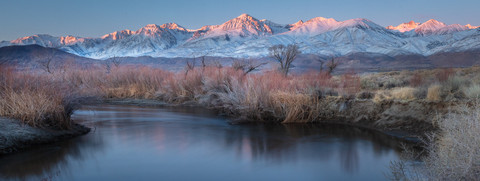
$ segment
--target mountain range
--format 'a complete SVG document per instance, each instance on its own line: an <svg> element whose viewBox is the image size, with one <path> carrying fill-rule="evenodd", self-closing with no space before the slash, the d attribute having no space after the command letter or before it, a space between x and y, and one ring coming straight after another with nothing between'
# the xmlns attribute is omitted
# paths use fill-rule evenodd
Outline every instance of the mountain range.
<svg viewBox="0 0 480 181"><path fill-rule="evenodd" d="M308 54L313 54L325 57L338 57L361 53L369 53L377 55L392 56L418 55L427 56L438 54L480 50L480 30L479 26L453 24L449 25L432 19L422 23L412 21L395 26L383 27L367 19L352 19L344 21L340 21L330 18L319 17L290 24L280 24L267 20L259 20L247 14L243 14L220 25L208 25L196 30L187 29L175 23L169 23L161 25L150 24L135 31L127 30L118 31L96 38L85 38L72 36L58 37L42 34L25 37L10 41L0 41L0 47L16 45L38 45L49 48L55 48L78 56L95 59L107 59L113 57L139 57L146 56L167 58L208 56L221 57L264 57L268 55L268 48L273 45L280 44L297 44L302 52Z"/></svg>

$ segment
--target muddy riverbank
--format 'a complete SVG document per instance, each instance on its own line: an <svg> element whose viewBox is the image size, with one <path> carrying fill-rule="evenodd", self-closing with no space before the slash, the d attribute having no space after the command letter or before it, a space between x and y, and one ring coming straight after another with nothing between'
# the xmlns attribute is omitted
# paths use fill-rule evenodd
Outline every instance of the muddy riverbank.
<svg viewBox="0 0 480 181"><path fill-rule="evenodd" d="M45 128L36 128L23 124L19 121L5 118L0 118L0 155L12 153L39 145L44 144L56 142L89 133L90 129L82 125L76 124L72 125L72 128L68 130L57 130Z"/></svg>

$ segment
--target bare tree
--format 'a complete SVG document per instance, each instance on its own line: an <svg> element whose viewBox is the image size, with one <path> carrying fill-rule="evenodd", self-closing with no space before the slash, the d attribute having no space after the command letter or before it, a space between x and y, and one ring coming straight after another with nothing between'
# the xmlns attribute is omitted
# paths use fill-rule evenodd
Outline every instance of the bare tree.
<svg viewBox="0 0 480 181"><path fill-rule="evenodd" d="M56 73L57 73L62 76L65 81L66 75L66 74L73 66L74 68L75 62L75 58L70 57L63 60L60 65L56 66Z"/></svg>
<svg viewBox="0 0 480 181"><path fill-rule="evenodd" d="M104 60L102 63L103 66L106 71L106 72L108 75L111 71L112 65L111 67L112 62L108 60Z"/></svg>
<svg viewBox="0 0 480 181"><path fill-rule="evenodd" d="M280 45L275 45L269 48L269 55L279 63L280 63L280 69L285 76L287 76L292 63L301 52L298 46L293 44L288 46Z"/></svg>
<svg viewBox="0 0 480 181"><path fill-rule="evenodd" d="M185 77L187 76L189 71L194 70L195 66L196 59L194 56L193 59L191 61L187 59L186 61L185 72Z"/></svg>
<svg viewBox="0 0 480 181"><path fill-rule="evenodd" d="M224 67L223 66L222 63L218 60L214 60L212 64L214 65L212 66L215 66L220 69Z"/></svg>
<svg viewBox="0 0 480 181"><path fill-rule="evenodd" d="M123 61L119 58L115 56L111 58L111 61L113 65L117 68L119 67L122 62Z"/></svg>
<svg viewBox="0 0 480 181"><path fill-rule="evenodd" d="M110 73L112 70L112 68L118 69L120 66L122 62L122 61L119 57L113 56L113 57L102 61L102 65L106 71L106 73Z"/></svg>
<svg viewBox="0 0 480 181"><path fill-rule="evenodd" d="M46 72L50 74L52 74L54 73L53 62L56 55L56 53L54 49L48 49L47 51L46 49L45 55L44 53L41 57L40 56L41 60L37 62L39 63L41 69L42 69Z"/></svg>
<svg viewBox="0 0 480 181"><path fill-rule="evenodd" d="M322 72L323 72L324 64L325 62L320 56L316 55L311 55L311 59L312 59L320 63L320 66L319 71Z"/></svg>
<svg viewBox="0 0 480 181"><path fill-rule="evenodd" d="M234 68L236 70L244 70L245 66L246 68L246 63L244 59L240 60L234 60L232 63L232 68Z"/></svg>
<svg viewBox="0 0 480 181"><path fill-rule="evenodd" d="M244 59L240 60L236 60L232 63L232 67L237 70L241 70L245 73L243 74L246 75L251 72L264 65L268 63L267 62L259 63L251 59L246 60Z"/></svg>
<svg viewBox="0 0 480 181"><path fill-rule="evenodd" d="M330 74L332 74L334 70L335 70L338 65L338 61L335 61L335 58L331 58L331 62L330 60L327 64L328 72Z"/></svg>
<svg viewBox="0 0 480 181"><path fill-rule="evenodd" d="M202 65L202 70L206 68L207 64L206 66L206 56L204 55L200 57L200 58Z"/></svg>

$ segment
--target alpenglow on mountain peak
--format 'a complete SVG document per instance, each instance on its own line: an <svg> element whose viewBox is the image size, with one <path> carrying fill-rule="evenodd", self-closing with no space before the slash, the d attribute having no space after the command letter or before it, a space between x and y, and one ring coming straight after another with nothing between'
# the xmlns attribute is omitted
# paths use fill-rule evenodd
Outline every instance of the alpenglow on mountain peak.
<svg viewBox="0 0 480 181"><path fill-rule="evenodd" d="M418 22L411 21L407 23L403 23L397 26L387 26L386 28L391 30L395 30L403 33L404 32L408 32L413 30L416 34L422 35L441 34L457 32L466 30L479 28L480 26L473 26L469 24L468 24L464 26L457 24L448 25L442 22L438 21L434 19L431 19L423 23L416 23Z"/></svg>
<svg viewBox="0 0 480 181"><path fill-rule="evenodd" d="M453 24L449 25L433 19L422 23L412 21L395 26L382 27L370 20L361 18L339 21L332 18L316 17L306 21L299 20L290 24L280 24L264 19L260 20L248 14L243 14L218 25L207 25L195 30L185 28L175 23L166 23L161 25L149 24L135 31L127 30L116 31L97 38L84 38L72 36L58 37L47 35L37 35L25 37L10 41L0 41L0 47L15 45L26 45L35 44L40 46L57 48L70 53L90 58L103 59L116 56L189 57L193 54L207 54L211 56L234 57L260 57L268 55L268 47L278 44L298 44L303 53L340 56L358 52L374 53L387 55L414 54L429 55L435 53L455 50L459 51L480 48L480 30L478 26Z"/></svg>

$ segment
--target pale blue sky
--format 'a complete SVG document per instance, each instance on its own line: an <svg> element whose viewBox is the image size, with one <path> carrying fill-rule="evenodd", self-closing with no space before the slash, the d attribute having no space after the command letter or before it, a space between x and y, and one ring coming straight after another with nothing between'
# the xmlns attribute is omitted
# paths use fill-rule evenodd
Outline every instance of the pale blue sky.
<svg viewBox="0 0 480 181"><path fill-rule="evenodd" d="M423 22L429 19L436 19L450 25L454 23L480 25L480 0L372 0L368 1L350 0L332 0L328 1L314 0L272 0L268 1L254 0L237 0L233 1L219 0L203 0L199 1L179 0L158 1L150 0L50 0L0 0L0 40L11 40L19 37L37 34L50 34L56 36L71 35L85 37L96 37L119 30L127 29L136 30L148 24L161 24L171 22L175 22L187 28L194 29L199 28L204 25L220 24L243 13L249 14L259 19L268 19L278 23L286 24L321 16L341 20L356 18L367 18L383 26L395 25L412 20Z"/></svg>

